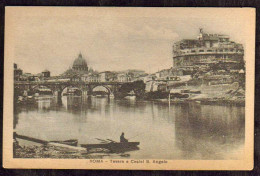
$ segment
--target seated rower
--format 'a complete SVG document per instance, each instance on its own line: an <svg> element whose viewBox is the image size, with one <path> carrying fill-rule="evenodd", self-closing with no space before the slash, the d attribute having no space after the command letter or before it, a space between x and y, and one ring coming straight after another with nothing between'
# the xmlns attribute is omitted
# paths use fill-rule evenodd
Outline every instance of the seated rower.
<svg viewBox="0 0 260 176"><path fill-rule="evenodd" d="M124 137L124 133L123 131L120 137L120 142L128 142L128 140Z"/></svg>

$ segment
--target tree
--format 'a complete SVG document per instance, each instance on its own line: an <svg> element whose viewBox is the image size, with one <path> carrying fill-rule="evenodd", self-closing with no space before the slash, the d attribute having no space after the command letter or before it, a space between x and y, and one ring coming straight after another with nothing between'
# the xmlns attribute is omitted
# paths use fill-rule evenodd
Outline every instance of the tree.
<svg viewBox="0 0 260 176"><path fill-rule="evenodd" d="M141 99L144 98L145 92L145 86L146 86L144 82L141 80L139 80L137 81L126 83L125 83L121 86L116 94L116 98L123 98L128 95L127 94L133 90L135 93L137 99Z"/></svg>

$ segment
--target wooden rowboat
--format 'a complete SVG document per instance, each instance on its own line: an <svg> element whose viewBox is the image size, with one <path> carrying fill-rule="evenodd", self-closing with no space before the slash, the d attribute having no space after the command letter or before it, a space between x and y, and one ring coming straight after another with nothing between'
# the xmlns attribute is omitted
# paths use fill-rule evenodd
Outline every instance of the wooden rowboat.
<svg viewBox="0 0 260 176"><path fill-rule="evenodd" d="M100 148L101 149L108 149L108 150L113 152L118 151L126 151L135 150L139 148L137 146L141 143L139 142L109 142L111 143L91 144L81 144L81 147L83 147L87 149L88 150Z"/></svg>
<svg viewBox="0 0 260 176"><path fill-rule="evenodd" d="M71 140L57 141L50 141L50 142L64 144L73 146L77 146L78 142L78 140L76 139L71 139Z"/></svg>

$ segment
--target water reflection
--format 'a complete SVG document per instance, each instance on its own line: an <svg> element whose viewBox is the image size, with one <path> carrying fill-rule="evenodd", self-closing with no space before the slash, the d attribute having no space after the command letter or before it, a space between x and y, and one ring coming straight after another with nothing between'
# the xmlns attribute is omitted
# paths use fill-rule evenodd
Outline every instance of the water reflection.
<svg viewBox="0 0 260 176"><path fill-rule="evenodd" d="M65 140L74 138L78 139L80 144L91 144L100 143L95 138L118 140L120 135L123 130L130 141L136 141L140 142L140 150L134 151L129 151L131 158L143 159L147 158L168 159L239 159L243 156L243 152L245 132L245 124L244 120L245 110L243 107L201 105L194 103L178 105L170 105L156 102L146 101L117 100L106 98L64 96L60 102L54 97L52 97L38 100L37 106L16 108L14 115L14 126L18 133L47 140Z"/></svg>
<svg viewBox="0 0 260 176"><path fill-rule="evenodd" d="M190 105L180 106L180 111L176 111L176 127L177 147L181 149L183 153L183 158L189 159L191 155L200 157L206 159L212 156L212 159L217 159L224 156L223 150L235 149L244 143L244 111L240 108L235 107L215 106L213 109L212 106L202 106L194 104L188 104Z"/></svg>

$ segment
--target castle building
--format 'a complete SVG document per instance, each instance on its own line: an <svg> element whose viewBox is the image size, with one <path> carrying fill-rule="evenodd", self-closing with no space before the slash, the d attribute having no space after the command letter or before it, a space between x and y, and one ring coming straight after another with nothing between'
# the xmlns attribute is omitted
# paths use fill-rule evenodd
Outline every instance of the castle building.
<svg viewBox="0 0 260 176"><path fill-rule="evenodd" d="M73 64L72 69L78 71L84 71L88 72L88 66L86 61L85 58L84 59L81 53L80 53L78 57L74 60Z"/></svg>
<svg viewBox="0 0 260 176"><path fill-rule="evenodd" d="M180 41L174 43L173 48L173 69L179 68L183 68L187 69L196 66L203 66L220 62L225 63L231 65L242 64L244 61L243 56L244 58L244 50L242 44L237 43L233 41L231 41L229 36L220 34L212 34L204 33L201 28L197 39L184 39Z"/></svg>

